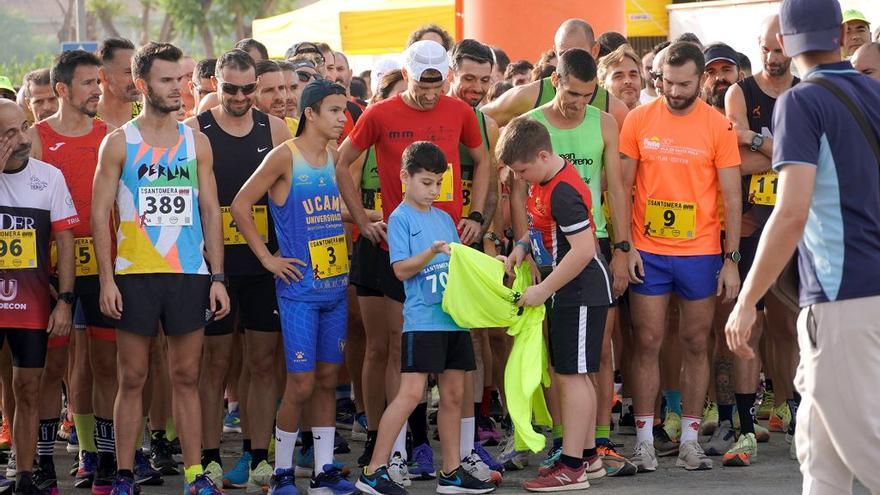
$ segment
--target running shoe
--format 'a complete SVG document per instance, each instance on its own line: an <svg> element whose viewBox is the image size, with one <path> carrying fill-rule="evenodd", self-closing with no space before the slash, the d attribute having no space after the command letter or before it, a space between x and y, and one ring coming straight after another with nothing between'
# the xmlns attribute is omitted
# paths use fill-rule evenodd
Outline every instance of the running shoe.
<svg viewBox="0 0 880 495"><path fill-rule="evenodd" d="M712 434L710 438L704 443L705 453L711 456L720 456L729 450L735 441L736 435L734 431L733 426L730 421L726 420L720 422L718 426Z"/></svg>
<svg viewBox="0 0 880 495"><path fill-rule="evenodd" d="M394 482L403 487L407 487L411 485L411 481L406 463L399 452L395 452L392 456L388 464L387 469L389 475Z"/></svg>
<svg viewBox="0 0 880 495"><path fill-rule="evenodd" d="M352 495L358 492L357 488L342 475L342 471L330 464L324 466L322 471L310 481L309 492L310 495Z"/></svg>
<svg viewBox="0 0 880 495"><path fill-rule="evenodd" d="M264 460L259 463L256 468L249 470L249 474L246 486L246 494L251 495L262 495L268 491L274 471L267 461Z"/></svg>
<svg viewBox="0 0 880 495"><path fill-rule="evenodd" d="M75 474L74 485L77 488L90 488L94 480L97 467L98 457L96 452L81 451L80 460Z"/></svg>
<svg viewBox="0 0 880 495"><path fill-rule="evenodd" d="M769 418L768 425L770 432L784 432L786 431L791 420L791 413L787 404L783 402L783 403L776 406L773 410Z"/></svg>
<svg viewBox="0 0 880 495"><path fill-rule="evenodd" d="M236 463L234 467L223 475L223 488L245 488L249 478L251 461L252 457L250 452L243 452Z"/></svg>
<svg viewBox="0 0 880 495"><path fill-rule="evenodd" d="M757 419L764 420L770 418L775 406L775 395L773 391L765 388L761 396L759 408L757 408L756 415Z"/></svg>
<svg viewBox="0 0 880 495"><path fill-rule="evenodd" d="M31 473L24 473L19 478L14 490L15 495L44 495L43 493L35 483Z"/></svg>
<svg viewBox="0 0 880 495"><path fill-rule="evenodd" d="M700 433L704 435L711 435L718 426L719 414L717 403L713 402L709 402L704 409L703 414L703 420Z"/></svg>
<svg viewBox="0 0 880 495"><path fill-rule="evenodd" d="M500 485L502 478L501 473L491 470L487 464L480 458L476 451L472 450L470 454L461 460L461 467L476 479L496 485Z"/></svg>
<svg viewBox="0 0 880 495"><path fill-rule="evenodd" d="M632 407L630 404L626 409L620 417L618 433L622 435L636 435L636 430L635 419Z"/></svg>
<svg viewBox="0 0 880 495"><path fill-rule="evenodd" d="M293 469L280 469L276 470L270 481L270 493L273 495L298 495L298 491L295 484L295 474Z"/></svg>
<svg viewBox="0 0 880 495"><path fill-rule="evenodd" d="M482 460L492 470L501 473L505 470L503 464L496 460L483 446L476 442L474 449L478 455Z"/></svg>
<svg viewBox="0 0 880 495"><path fill-rule="evenodd" d="M114 476L99 476L96 474L91 486L91 491L92 495L109 495L113 488L115 480Z"/></svg>
<svg viewBox="0 0 880 495"><path fill-rule="evenodd" d="M365 442L364 451L357 459L357 463L358 467L363 467L369 465L372 457L375 444L375 441L368 438Z"/></svg>
<svg viewBox="0 0 880 495"><path fill-rule="evenodd" d="M606 473L610 477L627 476L634 475L638 472L635 465L623 456L617 452L617 447L613 442L609 441L608 443L597 446L597 452L602 460Z"/></svg>
<svg viewBox="0 0 880 495"><path fill-rule="evenodd" d="M516 450L515 445L514 436L512 432L508 438L503 447L501 456L498 461L504 466L505 471L517 471L523 469L530 464L528 458L529 452L526 450Z"/></svg>
<svg viewBox="0 0 880 495"><path fill-rule="evenodd" d="M576 490L589 488L590 486L583 464L573 469L560 462L556 463L537 477L537 478L525 481L522 486L526 490L534 492L547 492Z"/></svg>
<svg viewBox="0 0 880 495"><path fill-rule="evenodd" d="M502 439L502 435L498 432L494 421L488 417L477 417L477 433L479 442L485 446L495 446L499 445Z"/></svg>
<svg viewBox="0 0 880 495"><path fill-rule="evenodd" d="M489 416L497 420L499 420L505 416L504 408L500 400L500 396L497 392L493 391L491 397L489 407Z"/></svg>
<svg viewBox="0 0 880 495"><path fill-rule="evenodd" d="M71 454L79 453L78 437L76 431L75 426L71 428L69 436L67 440L66 451Z"/></svg>
<svg viewBox="0 0 880 495"><path fill-rule="evenodd" d="M644 441L637 445L633 455L629 460L636 466L638 472L652 472L656 470L658 466L657 455L656 455L653 443L649 441Z"/></svg>
<svg viewBox="0 0 880 495"><path fill-rule="evenodd" d="M436 472L434 466L433 455L433 451L429 444L426 443L413 448L413 458L410 464L409 469L411 477L420 480L431 480L436 478Z"/></svg>
<svg viewBox="0 0 880 495"><path fill-rule="evenodd" d="M170 476L180 474L177 461L173 457L173 452L171 444L164 435L160 436L152 436L150 444L150 457L152 465L156 469L164 476Z"/></svg>
<svg viewBox="0 0 880 495"><path fill-rule="evenodd" d="M671 440L663 426L658 424L653 427L653 444L657 457L665 457L675 455L678 453L679 443Z"/></svg>
<svg viewBox="0 0 880 495"><path fill-rule="evenodd" d="M14 478L17 472L17 468L16 455L14 450L10 450L9 456L8 457L6 471L5 476L8 478Z"/></svg>
<svg viewBox="0 0 880 495"><path fill-rule="evenodd" d="M354 402L349 398L336 399L336 428L339 429L352 430L355 419L356 411Z"/></svg>
<svg viewBox="0 0 880 495"><path fill-rule="evenodd" d="M294 470L296 478L312 478L314 473L314 447L310 447L306 449L302 449L302 446L297 453ZM340 462L334 459L333 462L333 466L340 470L344 475L348 476L350 473L349 469Z"/></svg>
<svg viewBox="0 0 880 495"><path fill-rule="evenodd" d="M334 443L334 454L340 455L352 452L348 443L340 434L338 430L335 432Z"/></svg>
<svg viewBox="0 0 880 495"><path fill-rule="evenodd" d="M61 423L58 429L56 436L56 440L64 441L66 442L69 438L74 425L73 421L69 421L65 418ZM62 417L66 417L66 411L62 413Z"/></svg>
<svg viewBox="0 0 880 495"><path fill-rule="evenodd" d="M223 428L223 433L241 433L241 426L240 411L237 407L236 409L227 411L224 417Z"/></svg>
<svg viewBox="0 0 880 495"><path fill-rule="evenodd" d="M15 486L14 480L9 479L4 476L0 475L0 495L12 494L14 490ZM55 491L54 493L56 494L59 492Z"/></svg>
<svg viewBox="0 0 880 495"><path fill-rule="evenodd" d="M12 448L12 443L9 422L4 419L0 428L0 450L4 451L8 451Z"/></svg>
<svg viewBox="0 0 880 495"><path fill-rule="evenodd" d="M133 479L122 476L116 476L113 481L111 490L109 493L112 495L136 495L140 493L140 487Z"/></svg>
<svg viewBox="0 0 880 495"><path fill-rule="evenodd" d="M678 458L676 461L676 466L681 467L687 470L710 470L713 466L712 460L708 458L697 441L691 441L682 443L679 450Z"/></svg>
<svg viewBox="0 0 880 495"><path fill-rule="evenodd" d="M218 487L213 483L209 477L204 474L201 474L196 476L193 482L184 485L184 493L190 495L222 495L222 493Z"/></svg>
<svg viewBox="0 0 880 495"><path fill-rule="evenodd" d="M219 487L222 486L223 474L222 466L216 461L211 461L208 465L204 467L203 472L204 476L210 479L210 480L215 487Z"/></svg>
<svg viewBox="0 0 880 495"><path fill-rule="evenodd" d="M352 428L351 439L352 441L363 442L367 441L367 434L368 428L367 419L365 413L361 412L362 413L356 413L354 423Z"/></svg>
<svg viewBox="0 0 880 495"><path fill-rule="evenodd" d="M35 467L33 474L33 481L34 483L44 495L58 495L59 491L57 477L55 470L54 462L48 461L49 462L38 463ZM4 477L1 481L10 481ZM0 488L0 493L2 493L2 488Z"/></svg>
<svg viewBox="0 0 880 495"><path fill-rule="evenodd" d="M667 411L663 426L663 427L670 439L677 442L681 435L681 416L677 413L673 411Z"/></svg>
<svg viewBox="0 0 880 495"><path fill-rule="evenodd" d="M769 442L770 438L770 431L766 428L756 422L753 425L754 432L756 437L756 441L759 443L765 443Z"/></svg>
<svg viewBox="0 0 880 495"><path fill-rule="evenodd" d="M493 492L496 488L495 484L480 480L471 475L463 466L460 466L448 474L441 471L438 480L438 484L436 492L442 494L483 494Z"/></svg>
<svg viewBox="0 0 880 495"><path fill-rule="evenodd" d="M408 495L407 491L392 480L386 467L379 467L374 473L367 474L366 469L362 472L355 485L363 494L378 495Z"/></svg>
<svg viewBox="0 0 880 495"><path fill-rule="evenodd" d="M153 486L163 484L163 479L162 475L158 470L154 469L146 455L144 454L142 449L136 449L134 459L134 467L133 471L135 475L136 484L141 485Z"/></svg>
<svg viewBox="0 0 880 495"><path fill-rule="evenodd" d="M546 456L541 462L540 468L550 468L554 466L559 460L562 454L562 446L551 446L547 452Z"/></svg>
<svg viewBox="0 0 880 495"><path fill-rule="evenodd" d="M729 467L737 467L748 466L751 464L751 460L757 457L757 441L754 433L747 433L740 436L735 445L723 455L722 465Z"/></svg>
<svg viewBox="0 0 880 495"><path fill-rule="evenodd" d="M591 462L584 461L584 466L586 475L588 480L592 480L601 478L606 476L607 474L604 467L602 459L600 457L596 456L594 460Z"/></svg>

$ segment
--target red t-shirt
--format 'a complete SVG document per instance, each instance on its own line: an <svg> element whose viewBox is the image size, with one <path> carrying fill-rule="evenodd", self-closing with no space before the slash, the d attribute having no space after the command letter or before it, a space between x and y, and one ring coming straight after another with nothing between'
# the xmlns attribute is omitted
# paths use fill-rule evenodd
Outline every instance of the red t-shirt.
<svg viewBox="0 0 880 495"><path fill-rule="evenodd" d="M382 192L382 204L383 214L385 221L402 201L403 193L400 178L401 158L406 146L417 141L431 141L442 150L450 166L451 181L446 175L440 197L433 205L446 212L457 222L462 216L462 188L459 149L460 143L471 149L482 146L482 137L477 120L472 108L460 100L443 95L432 110L422 111L409 107L399 95L378 103L370 105L358 121L348 138L355 147L363 151L374 145L376 151L380 188Z"/></svg>

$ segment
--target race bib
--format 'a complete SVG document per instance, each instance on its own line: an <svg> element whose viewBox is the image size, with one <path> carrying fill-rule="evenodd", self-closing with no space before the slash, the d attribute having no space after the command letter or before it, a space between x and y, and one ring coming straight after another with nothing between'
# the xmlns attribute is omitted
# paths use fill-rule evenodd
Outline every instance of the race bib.
<svg viewBox="0 0 880 495"><path fill-rule="evenodd" d="M230 207L221 207L223 227L224 245L238 245L247 244L246 240L239 230L236 223L232 217ZM252 216L256 225L257 230L263 243L268 243L268 222L267 207L264 205L254 205L252 208Z"/></svg>
<svg viewBox="0 0 880 495"><path fill-rule="evenodd" d="M462 206L462 218L467 218L471 211L471 203L472 199L471 197L473 184L473 180L462 180L462 195L463 199Z"/></svg>
<svg viewBox="0 0 880 495"><path fill-rule="evenodd" d="M81 238L75 238L74 243L75 269L75 273L76 277L97 275L98 271L93 239L92 237L85 237ZM57 244L53 240L50 246L50 259L52 267L57 266Z"/></svg>
<svg viewBox="0 0 880 495"><path fill-rule="evenodd" d="M778 186L778 174L773 171L767 171L760 174L754 174L751 176L748 199L750 204L775 206Z"/></svg>
<svg viewBox="0 0 880 495"><path fill-rule="evenodd" d="M7 230L0 230L0 269L30 269L37 268L36 229L9 229Z"/></svg>
<svg viewBox="0 0 880 495"><path fill-rule="evenodd" d="M553 258L544 246L541 234L538 230L530 229L529 232L529 236L531 245L532 255L535 261L538 266L550 266L553 262Z"/></svg>
<svg viewBox="0 0 880 495"><path fill-rule="evenodd" d="M427 305L440 304L448 279L448 262L442 262L427 267L422 270L421 291L424 300Z"/></svg>
<svg viewBox="0 0 880 495"><path fill-rule="evenodd" d="M337 236L309 241L309 251L315 280L334 277L348 273L349 269L347 247L344 234Z"/></svg>
<svg viewBox="0 0 880 495"><path fill-rule="evenodd" d="M454 200L454 187L453 183L454 177L452 164L450 162L447 169L442 176L440 191L438 195L435 199L435 202L450 202ZM406 189L406 185L402 183L402 190L405 194Z"/></svg>
<svg viewBox="0 0 880 495"><path fill-rule="evenodd" d="M374 207L373 209L378 211L382 211L382 197L381 192L375 192L374 195Z"/></svg>
<svg viewBox="0 0 880 495"><path fill-rule="evenodd" d="M138 188L139 209L138 213L144 226L192 226L193 200L194 202L192 186L170 187L142 187Z"/></svg>
<svg viewBox="0 0 880 495"><path fill-rule="evenodd" d="M648 197L646 206L644 231L647 236L680 239L690 239L695 237L696 204L687 202L655 200Z"/></svg>

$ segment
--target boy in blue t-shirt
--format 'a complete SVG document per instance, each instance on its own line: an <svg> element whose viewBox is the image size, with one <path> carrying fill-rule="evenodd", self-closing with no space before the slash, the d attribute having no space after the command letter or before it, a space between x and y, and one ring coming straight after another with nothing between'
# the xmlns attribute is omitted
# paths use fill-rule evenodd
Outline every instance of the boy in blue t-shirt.
<svg viewBox="0 0 880 495"><path fill-rule="evenodd" d="M432 206L440 191L444 173L448 163L442 151L435 144L420 140L408 146L402 157L401 181L405 187L404 200L389 217L387 234L392 270L404 284L405 294L401 360L401 381L398 394L383 413L371 461L364 469L356 485L362 492L377 495L406 495L406 491L392 481L384 464L389 457L395 438L423 396L428 374L437 374L441 394L438 418L443 464L438 481L437 493L453 494L460 493L482 494L494 491L495 485L475 479L459 464L459 450L462 395L466 371L475 370L474 353L469 333L460 327L440 307L448 275L449 243L460 242L453 219L446 213Z"/></svg>

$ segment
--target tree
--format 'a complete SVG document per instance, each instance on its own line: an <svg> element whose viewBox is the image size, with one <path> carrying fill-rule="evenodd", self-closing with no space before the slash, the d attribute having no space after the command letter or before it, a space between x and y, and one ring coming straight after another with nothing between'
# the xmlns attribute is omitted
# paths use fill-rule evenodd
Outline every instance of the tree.
<svg viewBox="0 0 880 495"><path fill-rule="evenodd" d="M94 14L100 23L103 30L107 37L120 37L120 34L114 23L114 18L120 15L124 10L124 6L120 0L89 0L86 5L89 12Z"/></svg>

